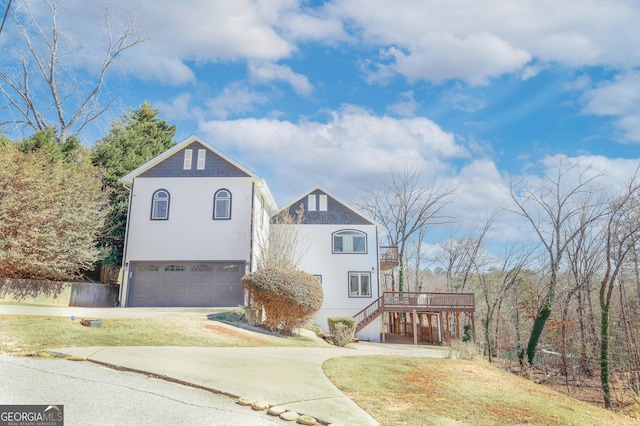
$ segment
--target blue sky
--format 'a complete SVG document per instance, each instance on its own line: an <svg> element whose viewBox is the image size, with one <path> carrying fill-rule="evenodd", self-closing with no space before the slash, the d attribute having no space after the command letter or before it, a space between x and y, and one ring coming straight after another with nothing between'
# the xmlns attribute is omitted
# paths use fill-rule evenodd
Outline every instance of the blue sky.
<svg viewBox="0 0 640 426"><path fill-rule="evenodd" d="M250 0L113 0L114 28L136 17L136 31L149 40L126 53L112 69L102 97L118 96L107 116L80 135L89 146L107 131L109 120L147 101L160 110L161 117L178 126L177 141L195 133L264 177L280 205L318 183L344 199L355 199L360 188L379 181L390 168L417 167L424 171L425 179L457 183L456 210L482 215L508 203L509 176L526 176L547 170L559 157L582 167L596 167L612 171L607 183L615 188L637 167L640 137L640 4L632 0L526 0L516 1L494 0L336 0L330 1ZM74 71L90 80L95 75L96 57L91 54L104 45L101 20L106 4L99 1L63 0L60 22L73 40ZM8 20L0 41L0 67L10 68L25 50L16 38L15 24ZM29 1L36 14L46 11L40 0ZM519 234L503 225L500 239ZM15 136L17 129L5 127L5 133ZM20 11L20 0L11 7Z"/></svg>

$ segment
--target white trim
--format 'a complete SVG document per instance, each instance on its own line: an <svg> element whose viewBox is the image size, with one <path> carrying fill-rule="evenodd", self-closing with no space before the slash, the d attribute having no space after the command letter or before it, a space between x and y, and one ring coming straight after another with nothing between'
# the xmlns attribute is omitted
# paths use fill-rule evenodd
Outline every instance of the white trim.
<svg viewBox="0 0 640 426"><path fill-rule="evenodd" d="M326 194L319 194L319 211L327 211L327 200L328 198Z"/></svg>
<svg viewBox="0 0 640 426"><path fill-rule="evenodd" d="M348 294L350 298L371 298L373 293L372 289L371 274L370 272L358 271L349 271L348 274L349 279L348 284ZM368 294L361 294L362 286L362 277L367 277L368 283ZM353 276L357 276L357 289L355 293L356 294L352 293L351 285L351 281Z"/></svg>
<svg viewBox="0 0 640 426"><path fill-rule="evenodd" d="M308 211L316 211L316 198L317 198L315 194L309 194L308 197Z"/></svg>
<svg viewBox="0 0 640 426"><path fill-rule="evenodd" d="M183 170L190 170L192 166L192 149L185 149L184 154Z"/></svg>
<svg viewBox="0 0 640 426"><path fill-rule="evenodd" d="M206 149L198 149L197 162L197 170L204 170L205 168L206 154Z"/></svg>

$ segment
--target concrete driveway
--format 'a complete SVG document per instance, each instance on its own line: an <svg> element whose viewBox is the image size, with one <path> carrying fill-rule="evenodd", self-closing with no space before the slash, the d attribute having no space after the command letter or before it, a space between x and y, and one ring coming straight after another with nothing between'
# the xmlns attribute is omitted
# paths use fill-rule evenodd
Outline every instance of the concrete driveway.
<svg viewBox="0 0 640 426"><path fill-rule="evenodd" d="M375 425L379 423L335 387L324 374L321 364L327 359L346 356L386 355L443 358L447 352L442 349L424 346L400 345L360 342L341 348L331 346L323 348L271 347L246 348L242 347L91 347L61 348L53 351L63 354L77 356L106 366L133 371L205 389L234 398L239 397L263 402L272 405L281 405L291 410L314 417L326 423L349 425ZM230 309L192 308L103 308L45 307L10 305L0 305L0 314L18 315L65 316L100 319L107 318L148 318L205 317L209 314Z"/></svg>

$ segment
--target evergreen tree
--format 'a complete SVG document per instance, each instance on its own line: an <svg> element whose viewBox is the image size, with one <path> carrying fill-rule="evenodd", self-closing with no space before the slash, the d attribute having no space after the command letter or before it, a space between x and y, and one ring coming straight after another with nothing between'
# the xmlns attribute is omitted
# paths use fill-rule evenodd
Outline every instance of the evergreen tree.
<svg viewBox="0 0 640 426"><path fill-rule="evenodd" d="M79 148L67 162L58 149L54 132L36 132L31 139L16 143L0 137L0 276L7 277L61 280L71 278L78 269L90 267L100 256L96 241L103 226L105 198L97 170L86 157L86 153Z"/></svg>
<svg viewBox="0 0 640 426"><path fill-rule="evenodd" d="M122 263L129 196L129 193L118 180L123 176L174 145L173 138L176 131L176 125L171 126L165 121L158 118L158 111L145 102L139 109L132 111L111 123L108 135L97 142L91 153L93 164L102 168L103 172L103 187L108 191L109 202L104 230L100 241L100 245L104 252L104 261L106 267L119 267Z"/></svg>

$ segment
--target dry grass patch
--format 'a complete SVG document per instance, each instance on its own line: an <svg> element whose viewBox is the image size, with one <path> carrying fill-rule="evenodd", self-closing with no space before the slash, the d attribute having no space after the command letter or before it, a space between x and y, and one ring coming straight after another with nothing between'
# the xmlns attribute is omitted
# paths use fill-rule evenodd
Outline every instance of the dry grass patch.
<svg viewBox="0 0 640 426"><path fill-rule="evenodd" d="M466 361L420 358L375 356L371 357L347 357L328 360L322 368L335 385L383 425L444 425L448 424L489 425L523 424L544 425L637 425L635 420L574 399L500 370L480 360Z"/></svg>
<svg viewBox="0 0 640 426"><path fill-rule="evenodd" d="M187 318L160 319L156 318L142 319L102 319L102 327L85 327L80 324L80 318L73 321L66 317L20 316L0 315L0 353L31 353L55 348L97 346L183 346L206 347L244 347L267 346L316 346L314 341L299 337L281 337L257 334L222 323L205 319Z"/></svg>

